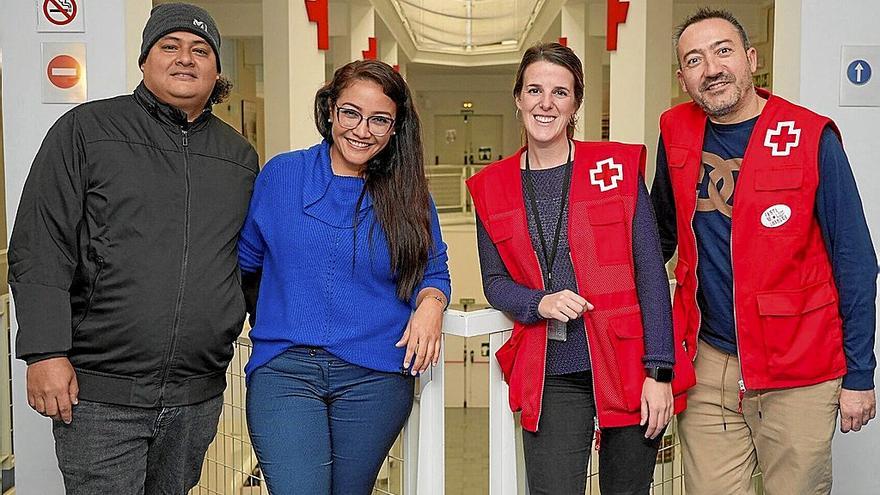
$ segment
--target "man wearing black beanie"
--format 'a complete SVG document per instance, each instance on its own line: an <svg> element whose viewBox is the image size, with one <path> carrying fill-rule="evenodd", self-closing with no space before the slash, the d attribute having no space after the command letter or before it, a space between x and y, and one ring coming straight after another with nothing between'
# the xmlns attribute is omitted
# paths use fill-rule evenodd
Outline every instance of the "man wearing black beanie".
<svg viewBox="0 0 880 495"><path fill-rule="evenodd" d="M236 243L259 167L256 153L240 134L212 114L211 105L223 100L230 87L220 73L220 36L212 17L200 7L178 3L155 6L144 30L139 64L145 77L133 94L81 104L61 117L48 133L35 158L22 195L9 248L9 278L18 311L17 357L27 362L27 401L37 412L52 418L58 461L68 494L185 494L198 482L204 453L216 433L228 363L244 319L244 302L238 280Z"/></svg>

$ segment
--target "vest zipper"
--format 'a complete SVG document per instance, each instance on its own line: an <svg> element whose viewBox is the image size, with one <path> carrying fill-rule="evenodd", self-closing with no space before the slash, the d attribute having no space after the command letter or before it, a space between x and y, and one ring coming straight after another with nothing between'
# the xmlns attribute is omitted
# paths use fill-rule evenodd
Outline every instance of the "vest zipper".
<svg viewBox="0 0 880 495"><path fill-rule="evenodd" d="M739 391L739 400L738 409L741 414L742 411L742 401L747 390L744 379L742 360L742 355L740 347L740 338L738 328L736 313L736 288L734 268L733 238L733 229L734 225L733 218L733 206L735 206L735 200L737 188L735 186L732 197L731 214L731 224L729 246L730 250L731 272L732 312L734 331L736 341L737 357L738 366L740 371L740 380L738 381ZM745 164L745 155L743 161Z"/></svg>
<svg viewBox="0 0 880 495"><path fill-rule="evenodd" d="M590 370L591 384L593 389L592 393L596 412L594 420L595 449L598 451L600 447L601 435L601 429L599 421L599 402L596 390L595 374L592 365L592 357L589 340L589 334L587 326L586 318L582 315L584 325L585 337L585 343L587 347L588 356L590 357ZM574 264L570 248L567 253L574 272ZM575 275L575 287L580 295L580 288L577 282L577 278Z"/></svg>
<svg viewBox="0 0 880 495"><path fill-rule="evenodd" d="M161 380L159 401L163 401L164 397L165 388L173 359L176 350L177 338L181 317L182 304L185 284L189 245L190 215L190 171L188 161L188 130L182 126L181 128L184 164L185 180L185 217L183 241L183 249L177 297L171 332L171 338L163 367L162 380Z"/></svg>
<svg viewBox="0 0 880 495"><path fill-rule="evenodd" d="M541 382L538 409L538 416L536 420L536 430L537 432L543 407L543 397L545 384L546 372L547 337L549 330L549 320L545 320L545 337L543 340L543 356L541 361L542 365ZM541 287L541 290L547 290L544 281L543 270L537 253L533 248L532 253L539 270L539 275Z"/></svg>
<svg viewBox="0 0 880 495"><path fill-rule="evenodd" d="M694 301L694 307L696 310L698 317L694 346L694 358L692 362L696 360L699 349L699 337L702 321L702 314L700 309L698 300L699 280L697 273L697 270L699 262L699 255L698 242L693 224L695 217L697 205L695 200L694 208L692 212L690 223L690 231L693 237L695 250L694 265L692 268L693 276L695 282ZM699 188L695 192L695 199L699 201ZM686 340L681 344L686 346L687 344Z"/></svg>

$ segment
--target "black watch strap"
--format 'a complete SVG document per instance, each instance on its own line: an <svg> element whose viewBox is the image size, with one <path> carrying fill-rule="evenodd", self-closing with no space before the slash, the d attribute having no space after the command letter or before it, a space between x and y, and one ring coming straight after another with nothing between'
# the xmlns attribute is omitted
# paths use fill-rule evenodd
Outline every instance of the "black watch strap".
<svg viewBox="0 0 880 495"><path fill-rule="evenodd" d="M647 367L646 370L647 376L652 378L656 381L662 383L668 383L672 381L674 373L672 368L662 367Z"/></svg>

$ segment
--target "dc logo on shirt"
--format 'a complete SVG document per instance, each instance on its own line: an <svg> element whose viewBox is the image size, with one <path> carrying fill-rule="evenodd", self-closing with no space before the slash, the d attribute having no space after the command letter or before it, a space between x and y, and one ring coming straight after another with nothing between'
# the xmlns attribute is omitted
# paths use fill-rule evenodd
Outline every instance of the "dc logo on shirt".
<svg viewBox="0 0 880 495"><path fill-rule="evenodd" d="M768 129L764 141L764 146L771 148L771 152L772 156L788 156L793 148L798 147L801 130L794 127L795 123L792 121L780 121L775 129Z"/></svg>

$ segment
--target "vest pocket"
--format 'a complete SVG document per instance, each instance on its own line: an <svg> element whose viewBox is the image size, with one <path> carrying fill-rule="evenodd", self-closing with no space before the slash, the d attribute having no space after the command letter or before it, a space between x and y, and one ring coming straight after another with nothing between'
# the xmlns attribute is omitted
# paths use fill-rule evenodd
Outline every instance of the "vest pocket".
<svg viewBox="0 0 880 495"><path fill-rule="evenodd" d="M696 348L695 338L697 331L697 318L695 312L695 307L693 282L687 277L690 273L692 278L696 276L691 273L689 265L679 257L674 272L676 286L673 294L672 313L674 327L681 335L681 340L676 343L681 345L687 355L691 360L695 356ZM693 341L688 341L689 337Z"/></svg>
<svg viewBox="0 0 880 495"><path fill-rule="evenodd" d="M675 145L668 145L667 162L669 167L676 168L683 168L686 164L689 153L689 148Z"/></svg>
<svg viewBox="0 0 880 495"><path fill-rule="evenodd" d="M624 402L628 411L636 411L640 409L642 387L646 376L645 369L642 359L644 355L644 332L642 324L641 314L638 307L633 310L609 319L609 329L613 334L612 340L619 378L622 388Z"/></svg>
<svg viewBox="0 0 880 495"><path fill-rule="evenodd" d="M503 375L505 382L509 383L522 335L525 329L514 328L511 337L496 351L495 356Z"/></svg>
<svg viewBox="0 0 880 495"><path fill-rule="evenodd" d="M830 280L795 290L761 292L756 294L758 311L762 327L763 340L767 351L768 371L778 379L803 378L803 371L814 358L817 352L824 353L835 347L840 348L842 342L836 293Z"/></svg>
<svg viewBox="0 0 880 495"><path fill-rule="evenodd" d="M593 241L595 246L598 265L610 265L629 264L632 256L629 240L630 236L626 231L625 212L621 200L614 200L609 202L591 206L587 208L587 214L593 233Z"/></svg>
<svg viewBox="0 0 880 495"><path fill-rule="evenodd" d="M801 166L795 165L780 168L762 169L756 171L755 178L755 191L773 191L795 189L801 188L803 181L803 170Z"/></svg>
<svg viewBox="0 0 880 495"><path fill-rule="evenodd" d="M510 239L513 235L517 224L515 215L519 214L521 210L514 210L490 215L489 220L491 227L489 233L492 240L496 244L505 240Z"/></svg>

